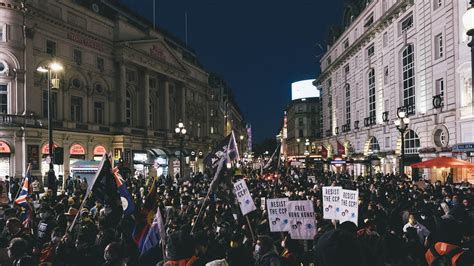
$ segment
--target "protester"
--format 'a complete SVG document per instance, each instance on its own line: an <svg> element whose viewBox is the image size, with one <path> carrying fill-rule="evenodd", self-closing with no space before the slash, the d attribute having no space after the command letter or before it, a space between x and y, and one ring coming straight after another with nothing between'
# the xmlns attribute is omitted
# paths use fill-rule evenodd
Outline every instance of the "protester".
<svg viewBox="0 0 474 266"><path fill-rule="evenodd" d="M94 184L81 177L66 177L66 191L54 198L52 188L40 197L32 197L38 190L32 190L26 205L9 204L0 211L0 254L11 254L0 259L1 263L45 263L56 265L187 265L191 266L212 265L310 265L362 265L366 266L393 265L433 265L439 256L449 255L450 261L459 265L473 265L473 188L469 183L455 184L431 183L427 180L416 182L394 174L387 175L359 176L284 167L267 175L244 165L237 175L226 169L213 181L215 169L206 169L205 173L197 173L174 178L170 175L157 177L145 176L134 177L124 173L121 180L130 196L119 194L117 179L104 175ZM317 230L314 240L295 240L287 233L270 232L268 212L265 208L264 199L287 198L291 200L310 200L313 204ZM324 186L335 186L358 191L358 223L324 220L322 191ZM243 216L238 205L233 204L232 183L244 179L256 209ZM22 184L12 178L10 184L11 200L15 199ZM124 212L131 203L135 208L129 213ZM457 251L448 255L450 249Z"/></svg>

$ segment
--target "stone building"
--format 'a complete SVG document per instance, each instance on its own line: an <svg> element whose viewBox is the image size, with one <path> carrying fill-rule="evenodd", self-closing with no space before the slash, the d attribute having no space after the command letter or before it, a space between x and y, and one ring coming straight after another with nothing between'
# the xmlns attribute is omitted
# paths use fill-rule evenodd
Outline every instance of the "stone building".
<svg viewBox="0 0 474 266"><path fill-rule="evenodd" d="M468 0L356 0L348 2L345 8L342 28L332 27L328 42L328 48L321 60L321 72L315 83L321 89L324 129L324 137L320 145L328 150L328 158L336 157L338 142L344 146L347 164L327 165L327 169L358 174L381 172L385 173L398 172L401 149L401 135L393 124L402 110L410 119L404 142L404 172L410 176L426 175L434 179L444 180L450 169L423 170L419 172L409 167L411 163L444 155L468 159L465 153L457 153L453 148L456 144L474 141L474 117L472 104L469 50L467 46L468 40L462 25L462 17L468 6ZM455 173L459 181L473 178L473 174L462 169Z"/></svg>
<svg viewBox="0 0 474 266"><path fill-rule="evenodd" d="M202 160L215 142L223 137L225 132L216 128L224 126L213 118L211 106L218 105L223 97L210 86L209 73L200 65L196 53L184 43L124 7L110 1L68 0L64 1L42 0L22 1L0 0L0 175L23 175L29 162L35 175L44 174L47 170L48 139L47 122L48 107L46 75L37 72L37 68L55 62L62 63L64 70L51 75L60 80L59 89L52 92L52 111L55 146L64 147L64 165L55 165L56 175L68 175L73 162L82 159L99 159L104 152L111 153L115 160L120 160L135 173L147 173L150 165L155 165L160 173L175 173L180 168L179 157L183 153L186 172L203 170ZM184 122L187 133L183 141L184 149L180 151L180 138L173 132L178 122ZM236 119L243 119L242 115L237 111Z"/></svg>

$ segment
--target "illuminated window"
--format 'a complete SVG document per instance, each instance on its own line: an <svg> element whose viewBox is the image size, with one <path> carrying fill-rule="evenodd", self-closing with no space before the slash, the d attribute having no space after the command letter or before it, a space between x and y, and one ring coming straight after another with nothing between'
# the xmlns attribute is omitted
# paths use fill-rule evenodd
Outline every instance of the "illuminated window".
<svg viewBox="0 0 474 266"><path fill-rule="evenodd" d="M414 44L408 44L402 53L402 65L403 87L403 106L415 106L415 80L414 57Z"/></svg>
<svg viewBox="0 0 474 266"><path fill-rule="evenodd" d="M369 104L369 117L375 117L376 115L376 105L375 86L375 73L374 69L371 69L368 74L368 78Z"/></svg>

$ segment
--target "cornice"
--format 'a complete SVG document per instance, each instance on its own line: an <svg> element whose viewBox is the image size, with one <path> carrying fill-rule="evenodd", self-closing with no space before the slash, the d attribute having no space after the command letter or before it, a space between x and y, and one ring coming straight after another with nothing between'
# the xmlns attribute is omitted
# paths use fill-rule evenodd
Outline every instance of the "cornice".
<svg viewBox="0 0 474 266"><path fill-rule="evenodd" d="M338 57L323 71L319 75L313 83L314 84L321 84L322 81L326 79L326 77L333 73L338 67L346 63L346 61L361 49L368 43L371 41L374 36L382 31L390 25L394 18L398 18L401 13L405 12L408 7L414 4L413 0L400 0L389 9L385 13L377 22L368 29L351 45ZM333 45L335 46L340 44L340 39Z"/></svg>

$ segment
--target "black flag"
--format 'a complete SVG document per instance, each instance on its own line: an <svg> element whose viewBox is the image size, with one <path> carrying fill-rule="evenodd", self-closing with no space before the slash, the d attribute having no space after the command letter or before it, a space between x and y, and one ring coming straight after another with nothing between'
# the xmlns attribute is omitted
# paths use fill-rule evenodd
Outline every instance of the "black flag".
<svg viewBox="0 0 474 266"><path fill-rule="evenodd" d="M91 191L95 199L100 202L115 205L120 199L117 189L117 184L116 186L115 178L112 171L112 166L108 155L104 154L98 170L96 176L95 176L91 185Z"/></svg>
<svg viewBox="0 0 474 266"><path fill-rule="evenodd" d="M216 171L222 158L224 160L224 164L231 161L235 160L239 160L239 153L237 145L233 131L217 145L212 152L205 157L204 162L208 167Z"/></svg>

